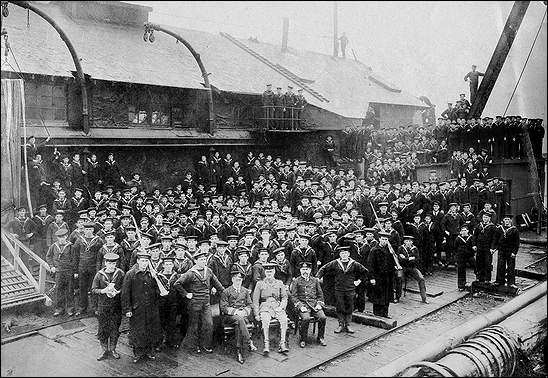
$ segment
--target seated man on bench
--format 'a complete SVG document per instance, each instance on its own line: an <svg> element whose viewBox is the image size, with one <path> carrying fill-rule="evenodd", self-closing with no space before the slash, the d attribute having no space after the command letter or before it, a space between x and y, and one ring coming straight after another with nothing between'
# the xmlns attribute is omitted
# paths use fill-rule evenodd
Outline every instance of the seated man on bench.
<svg viewBox="0 0 548 378"><path fill-rule="evenodd" d="M236 338L237 355L237 359L242 365L245 361L242 354L244 343L249 346L250 351L256 351L257 349L251 339L247 326L248 322L248 318L252 311L251 291L242 286L243 278L243 274L234 266L231 271L232 285L221 293L220 306L223 321L223 325L234 326Z"/></svg>
<svg viewBox="0 0 548 378"><path fill-rule="evenodd" d="M307 343L305 341L308 334L308 330L311 317L317 318L318 323L318 333L317 340L320 345L325 346L327 345L324 339L326 321L326 317L323 310L324 302L324 298L319 278L311 277L311 266L306 262L301 262L300 267L301 275L294 280L291 285L291 297L294 298L296 312L300 315L300 345L303 349Z"/></svg>
<svg viewBox="0 0 548 378"><path fill-rule="evenodd" d="M266 356L270 351L269 346L269 328L271 319L278 319L280 326L280 344L278 352L283 353L288 352L286 341L286 334L288 326L288 318L286 312L286 308L288 300L288 294L283 282L274 278L275 270L275 263L263 263L265 278L257 282L253 294L253 305L255 317L257 322L261 322L264 336L264 347L263 352Z"/></svg>

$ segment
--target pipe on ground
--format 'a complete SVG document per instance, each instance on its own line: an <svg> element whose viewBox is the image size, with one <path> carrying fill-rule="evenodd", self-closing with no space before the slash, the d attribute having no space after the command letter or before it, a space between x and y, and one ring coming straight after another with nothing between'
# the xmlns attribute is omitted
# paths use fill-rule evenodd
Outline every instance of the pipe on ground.
<svg viewBox="0 0 548 378"><path fill-rule="evenodd" d="M521 354L526 354L538 346L546 337L546 316L547 297L542 297L497 325L493 325L482 330L462 344L450 351L442 358L435 363L423 361L413 364L413 369L405 371L402 376L432 376L424 370L431 370L442 376L467 377L504 377L513 375Z"/></svg>
<svg viewBox="0 0 548 378"><path fill-rule="evenodd" d="M440 336L428 343L418 350L413 351L374 371L371 375L376 377L397 376L405 369L411 365L423 361L435 361L477 332L487 327L500 322L524 308L541 297L546 296L547 290L547 281L540 283L504 304L492 310L485 314L480 315Z"/></svg>

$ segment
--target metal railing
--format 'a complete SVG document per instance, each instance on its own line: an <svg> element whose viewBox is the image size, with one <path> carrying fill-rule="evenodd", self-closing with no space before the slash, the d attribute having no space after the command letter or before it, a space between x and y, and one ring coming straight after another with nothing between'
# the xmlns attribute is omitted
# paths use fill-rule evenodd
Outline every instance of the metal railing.
<svg viewBox="0 0 548 378"><path fill-rule="evenodd" d="M46 281L47 273L52 272L49 264L31 250L19 240L10 233L3 229L1 229L1 238L3 243L13 258L13 264L14 270L25 275L31 285L33 285L40 294L46 295L46 303L51 303L51 299L46 294ZM30 258L39 264L39 269L38 282L34 277L30 270L21 258L21 251L25 253Z"/></svg>
<svg viewBox="0 0 548 378"><path fill-rule="evenodd" d="M264 105L255 109L254 108L255 119L259 121L260 128L264 130L301 130L305 124L305 121L302 116L304 109L303 107L290 107Z"/></svg>

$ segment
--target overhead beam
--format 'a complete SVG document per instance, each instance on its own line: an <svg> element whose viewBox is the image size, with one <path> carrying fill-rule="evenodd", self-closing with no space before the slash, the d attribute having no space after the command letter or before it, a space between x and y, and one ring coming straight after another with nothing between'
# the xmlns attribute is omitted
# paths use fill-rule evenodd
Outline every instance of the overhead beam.
<svg viewBox="0 0 548 378"><path fill-rule="evenodd" d="M196 61L203 77L205 86L208 91L208 100L207 98L209 115L207 131L209 134L213 134L215 125L214 123L213 102L212 91L208 76L210 75L206 70L200 56L188 41L187 41L178 34L157 24L147 22L144 24L145 32L144 39L153 42L152 33L155 30L163 32L173 37L184 45L190 52Z"/></svg>
<svg viewBox="0 0 548 378"><path fill-rule="evenodd" d="M76 77L81 89L82 97L82 128L85 134L89 134L89 126L88 97L85 76L80 61L80 59L72 43L67 35L61 27L47 14L32 4L28 1L8 1L15 5L32 11L41 17L53 27L58 32L60 37L64 42L70 53L76 69Z"/></svg>

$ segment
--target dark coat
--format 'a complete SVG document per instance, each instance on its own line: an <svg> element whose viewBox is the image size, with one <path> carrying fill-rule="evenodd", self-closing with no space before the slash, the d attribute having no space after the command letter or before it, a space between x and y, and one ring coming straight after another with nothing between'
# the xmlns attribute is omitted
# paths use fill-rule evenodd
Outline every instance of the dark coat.
<svg viewBox="0 0 548 378"><path fill-rule="evenodd" d="M393 257L389 251L387 246L381 247L380 245L373 248L369 254L368 263L370 278L375 279L375 285L370 286L369 297L372 303L380 305L385 305L389 304L393 297L393 278L395 270L395 263Z"/></svg>
<svg viewBox="0 0 548 378"><path fill-rule="evenodd" d="M130 328L129 339L131 347L138 347L143 348L156 346L162 337L162 331L160 322L159 303L159 289L149 270L141 271L135 266L125 275L121 294L123 313L132 312L133 314L130 320Z"/></svg>

